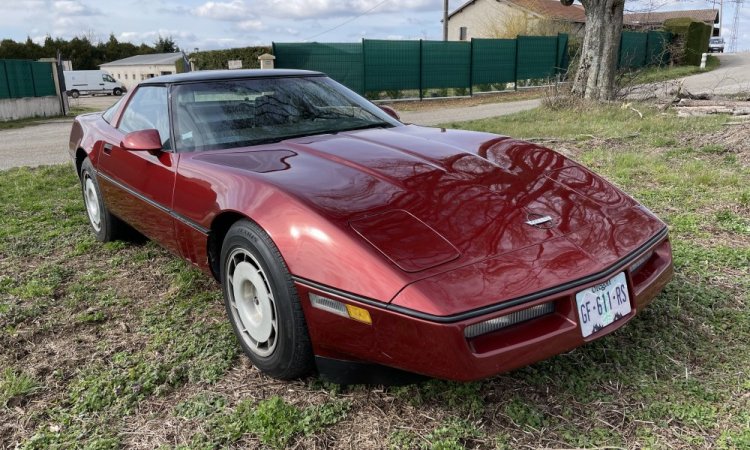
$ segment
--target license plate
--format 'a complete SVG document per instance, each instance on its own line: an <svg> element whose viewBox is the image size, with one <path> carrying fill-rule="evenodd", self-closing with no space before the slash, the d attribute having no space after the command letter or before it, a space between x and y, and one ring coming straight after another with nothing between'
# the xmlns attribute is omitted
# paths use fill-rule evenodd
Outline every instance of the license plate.
<svg viewBox="0 0 750 450"><path fill-rule="evenodd" d="M576 294L576 300L581 331L584 338L596 332L631 313L631 307L625 274L624 271L603 283L591 287Z"/></svg>

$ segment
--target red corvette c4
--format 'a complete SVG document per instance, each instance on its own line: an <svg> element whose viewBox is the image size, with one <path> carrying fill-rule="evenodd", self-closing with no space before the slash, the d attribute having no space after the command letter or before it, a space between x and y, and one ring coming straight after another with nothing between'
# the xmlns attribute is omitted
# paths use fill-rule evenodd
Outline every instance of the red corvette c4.
<svg viewBox="0 0 750 450"><path fill-rule="evenodd" d="M298 70L195 72L146 80L106 112L79 116L71 129L70 154L80 177L86 210L97 239L113 240L126 223L220 281L229 319L245 353L261 371L284 380L317 371L336 381L378 381L380 372L411 373L456 380L480 379L542 360L613 332L631 319L655 297L672 276L671 250L665 224L629 196L580 165L551 150L505 136L401 124L393 110L378 107L321 74Z"/></svg>

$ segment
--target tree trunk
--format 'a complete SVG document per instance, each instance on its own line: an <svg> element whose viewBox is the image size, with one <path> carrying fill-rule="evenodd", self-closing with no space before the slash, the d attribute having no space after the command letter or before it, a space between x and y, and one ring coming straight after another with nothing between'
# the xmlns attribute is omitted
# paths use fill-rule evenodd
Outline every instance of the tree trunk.
<svg viewBox="0 0 750 450"><path fill-rule="evenodd" d="M624 0L581 0L584 7L586 16L585 33L579 65L573 84L573 93L586 99L601 100L611 100L615 94L615 77L618 59L623 20Z"/></svg>

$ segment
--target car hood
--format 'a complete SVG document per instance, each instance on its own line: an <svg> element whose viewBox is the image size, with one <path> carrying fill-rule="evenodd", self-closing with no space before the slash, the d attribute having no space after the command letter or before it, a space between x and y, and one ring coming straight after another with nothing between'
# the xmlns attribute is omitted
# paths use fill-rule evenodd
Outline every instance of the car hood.
<svg viewBox="0 0 750 450"><path fill-rule="evenodd" d="M423 278L505 255L523 249L533 249L546 242L565 242L555 246L560 252L577 253L576 264L589 264L594 269L611 264L636 248L665 225L612 185L559 153L530 143L492 134L411 126L299 138L252 149L207 153L199 157L205 161L259 174L282 189L301 199L331 222L349 230L356 239L363 239L384 255L387 260L414 279ZM535 226L531 220L547 217L549 221ZM543 257L554 259L551 245Z"/></svg>

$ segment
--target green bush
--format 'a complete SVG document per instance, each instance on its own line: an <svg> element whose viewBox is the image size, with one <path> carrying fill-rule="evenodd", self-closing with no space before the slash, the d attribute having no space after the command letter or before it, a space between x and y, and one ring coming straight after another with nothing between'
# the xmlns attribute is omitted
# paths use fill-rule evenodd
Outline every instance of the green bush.
<svg viewBox="0 0 750 450"><path fill-rule="evenodd" d="M689 65L700 65L702 53L707 52L709 41L712 31L712 26L698 21L694 21L688 18L676 18L665 21L664 25L667 30L678 36L678 41L682 43L684 59L682 62Z"/></svg>
<svg viewBox="0 0 750 450"><path fill-rule="evenodd" d="M189 59L193 61L197 70L203 70L228 69L227 61L231 60L242 60L243 68L260 68L258 57L265 53L272 53L271 47L260 47L250 47L221 50L201 51L190 54Z"/></svg>

